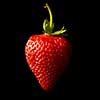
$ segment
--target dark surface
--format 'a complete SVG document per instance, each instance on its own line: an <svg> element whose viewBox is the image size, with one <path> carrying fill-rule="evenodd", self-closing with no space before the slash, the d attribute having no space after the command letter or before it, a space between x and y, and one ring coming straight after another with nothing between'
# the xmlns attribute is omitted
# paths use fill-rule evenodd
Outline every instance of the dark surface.
<svg viewBox="0 0 100 100"><path fill-rule="evenodd" d="M17 50L16 57L16 90L17 88L16 95L17 93L16 97L21 98L28 98L28 100L32 99L35 100L40 97L45 97L43 98L49 99L49 97L63 97L67 99L68 98L75 97L79 97L79 95L81 95L82 88L81 83L81 77L80 73L81 69L80 60L80 33L81 13L80 11L81 7L81 3L73 2L69 0L66 3L66 0L47 0L49 1L43 0L45 1L39 0L28 0L26 1L22 0L16 2L15 18L14 23L16 24L15 28L16 32L16 46ZM35 77L30 70L26 62L25 57L24 51L25 45L29 37L33 34L38 34L42 33L42 25L43 21L45 18L49 18L49 15L47 9L44 9L43 7L46 2L48 3L51 8L53 15L54 21L56 25L55 26L56 30L61 28L64 23L65 26L68 30L68 37L65 37L71 42L72 48L72 57L71 62L70 64L71 68L68 72L67 69L64 74L62 76L57 83L55 87L52 91L48 92L43 91L37 81Z"/></svg>

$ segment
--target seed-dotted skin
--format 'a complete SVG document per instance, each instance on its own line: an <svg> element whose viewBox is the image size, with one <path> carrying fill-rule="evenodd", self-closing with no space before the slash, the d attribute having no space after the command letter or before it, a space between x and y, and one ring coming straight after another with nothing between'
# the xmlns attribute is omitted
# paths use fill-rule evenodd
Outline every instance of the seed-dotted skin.
<svg viewBox="0 0 100 100"><path fill-rule="evenodd" d="M34 35L30 37L26 44L25 49L25 53L27 62L30 68L36 77L41 86L44 90L49 90L53 88L56 81L62 73L67 66L69 61L70 55L71 54L70 51L71 51L70 44L66 39L60 36L56 36L40 35Z"/></svg>

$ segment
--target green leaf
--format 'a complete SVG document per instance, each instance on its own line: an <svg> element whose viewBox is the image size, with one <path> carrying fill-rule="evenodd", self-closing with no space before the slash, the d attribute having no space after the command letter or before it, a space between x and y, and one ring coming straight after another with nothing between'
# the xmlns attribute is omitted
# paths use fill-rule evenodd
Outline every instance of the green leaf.
<svg viewBox="0 0 100 100"><path fill-rule="evenodd" d="M43 23L43 28L45 32L46 30L46 29L49 23L47 19L45 19Z"/></svg>
<svg viewBox="0 0 100 100"><path fill-rule="evenodd" d="M61 29L62 30L59 30L53 33L50 34L52 35L59 35L67 31L67 29L64 29L64 25Z"/></svg>
<svg viewBox="0 0 100 100"><path fill-rule="evenodd" d="M42 32L48 33L52 33L54 26L54 22L50 28L50 23L46 18L43 23L43 27L44 31Z"/></svg>

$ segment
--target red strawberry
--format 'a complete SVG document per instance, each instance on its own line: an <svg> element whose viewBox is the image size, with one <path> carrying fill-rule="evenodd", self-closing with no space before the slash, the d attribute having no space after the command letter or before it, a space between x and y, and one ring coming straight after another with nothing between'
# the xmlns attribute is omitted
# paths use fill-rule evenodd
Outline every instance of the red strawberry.
<svg viewBox="0 0 100 100"><path fill-rule="evenodd" d="M54 87L55 83L57 80L61 75L65 69L68 65L70 58L71 50L71 46L68 40L64 38L65 37L59 35L66 31L65 29L64 31L64 27L59 31L52 33L54 26L54 24L52 22L52 16L51 11L47 3L45 7L47 7L50 15L50 21L49 23L47 19L45 20L44 21L43 26L44 32L45 34L36 35L32 35L28 40L25 47L25 53L27 62L30 68L36 77L41 86L44 90L50 90Z"/></svg>

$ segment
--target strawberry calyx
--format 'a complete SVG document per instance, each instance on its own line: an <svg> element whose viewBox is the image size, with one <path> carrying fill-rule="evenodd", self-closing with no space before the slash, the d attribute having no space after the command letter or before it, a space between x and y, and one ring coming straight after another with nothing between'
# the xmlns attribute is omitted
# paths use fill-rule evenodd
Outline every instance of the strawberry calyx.
<svg viewBox="0 0 100 100"><path fill-rule="evenodd" d="M43 25L43 31L44 29L43 33L47 35L58 35L62 34L66 31L68 30L63 28L65 27L64 26L60 29L62 30L60 30L53 32L54 26L52 14L51 10L48 4L46 3L44 7L45 8L47 8L49 12L50 20L49 22L47 19L44 20Z"/></svg>

